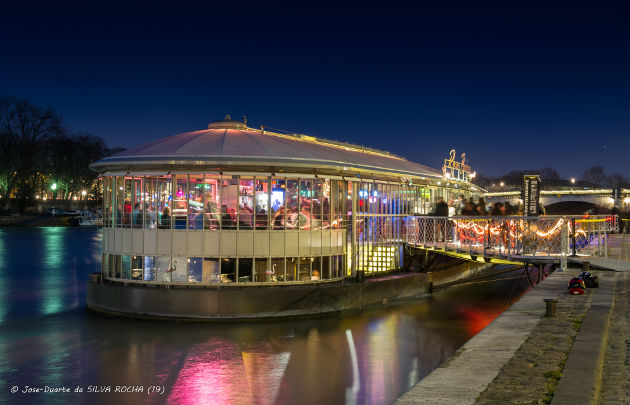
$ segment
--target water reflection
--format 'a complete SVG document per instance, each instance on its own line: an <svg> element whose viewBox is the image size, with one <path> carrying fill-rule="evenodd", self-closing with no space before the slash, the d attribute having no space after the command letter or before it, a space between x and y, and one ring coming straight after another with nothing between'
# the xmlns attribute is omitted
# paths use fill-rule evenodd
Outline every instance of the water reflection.
<svg viewBox="0 0 630 405"><path fill-rule="evenodd" d="M357 399L360 387L360 379L358 363L358 359L356 353L356 348L352 334L351 330L347 329L346 332L346 336L351 359L352 371L352 386L346 389L346 404L356 404Z"/></svg>
<svg viewBox="0 0 630 405"><path fill-rule="evenodd" d="M70 273L73 266L76 270L76 258L70 263L67 262L63 241L63 235L67 228L57 227L48 227L42 229L44 261L46 266L41 278L41 290L44 296L42 302L42 307L41 312L44 314L50 314L58 312L62 307L62 292L67 283L75 284L76 277L71 277L70 274L62 274L62 272Z"/></svg>
<svg viewBox="0 0 630 405"><path fill-rule="evenodd" d="M11 403L59 403L78 402L130 404L140 403L207 404L235 403L244 404L313 403L381 404L391 402L450 355L471 336L487 324L507 306L515 280L446 289L427 299L407 301L345 314L312 319L254 323L198 324L135 321L100 317L84 311L85 283L97 257L101 238L96 230L65 229L61 231L13 230L0 232L0 251L19 252L21 244L28 240L29 250L44 252L39 255L2 254L8 269L17 269L25 259L31 263L31 276L11 275L11 284L1 283L0 297L17 297L29 290L17 287L40 277L47 280L36 283L40 291L16 301L12 299L0 335L0 386L47 384L92 386L141 385L166 386L166 396L139 394L73 394L63 397L12 397L5 399ZM70 268L54 277L45 273L56 266ZM517 289L521 295L527 286L524 280ZM64 259L53 266L49 262L54 257ZM58 293L58 301L50 298Z"/></svg>
<svg viewBox="0 0 630 405"><path fill-rule="evenodd" d="M86 275L100 267L101 234L95 229L52 227L42 228L5 228L0 231L0 299L0 322L18 318L27 318L39 315L48 315L83 307L85 303L84 296Z"/></svg>

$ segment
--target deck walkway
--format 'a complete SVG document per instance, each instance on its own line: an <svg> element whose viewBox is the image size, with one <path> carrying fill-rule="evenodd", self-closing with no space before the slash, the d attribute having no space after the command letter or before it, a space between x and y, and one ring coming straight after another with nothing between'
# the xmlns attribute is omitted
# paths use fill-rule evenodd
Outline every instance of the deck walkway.
<svg viewBox="0 0 630 405"><path fill-rule="evenodd" d="M627 260L630 255L630 235L611 235L608 258L581 259L611 271L597 271L601 279L600 288L587 290L585 296L572 296L566 293L566 283L582 269L571 269L553 274L538 285L468 342L444 363L423 379L397 400L395 404L459 404L528 403L577 404L607 404L630 403L630 320L630 264ZM546 318L543 298L556 298L558 302L558 316Z"/></svg>

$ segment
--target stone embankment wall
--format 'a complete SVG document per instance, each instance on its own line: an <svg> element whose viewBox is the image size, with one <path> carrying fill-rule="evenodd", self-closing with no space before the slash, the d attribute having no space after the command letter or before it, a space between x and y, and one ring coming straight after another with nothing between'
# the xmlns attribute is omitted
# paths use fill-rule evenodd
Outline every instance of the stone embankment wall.
<svg viewBox="0 0 630 405"><path fill-rule="evenodd" d="M50 226L65 226L69 225L67 217L36 216L25 216L16 215L12 216L0 216L0 227L9 226L25 226L29 227Z"/></svg>

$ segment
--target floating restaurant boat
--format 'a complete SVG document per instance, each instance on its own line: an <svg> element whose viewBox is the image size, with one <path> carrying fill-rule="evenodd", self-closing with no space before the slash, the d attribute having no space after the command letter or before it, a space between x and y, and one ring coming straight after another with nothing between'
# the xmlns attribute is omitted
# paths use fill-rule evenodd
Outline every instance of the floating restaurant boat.
<svg viewBox="0 0 630 405"><path fill-rule="evenodd" d="M102 271L88 283L87 305L92 310L130 316L212 320L307 315L346 310L389 299L417 295L426 289L426 275L403 273L404 223L409 216L427 214L439 196L445 199L461 194L468 196L476 189L471 183L447 176L443 172L376 149L297 134L288 134L253 128L228 118L210 123L208 129L175 135L145 144L93 163L91 167L100 173L103 187L103 250Z"/></svg>

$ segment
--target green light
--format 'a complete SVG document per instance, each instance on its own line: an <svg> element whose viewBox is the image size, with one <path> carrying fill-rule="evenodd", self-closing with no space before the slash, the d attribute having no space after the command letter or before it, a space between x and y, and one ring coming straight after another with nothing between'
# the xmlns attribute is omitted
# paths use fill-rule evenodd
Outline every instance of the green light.
<svg viewBox="0 0 630 405"><path fill-rule="evenodd" d="M51 188L53 191L57 189L57 183L53 183L51 186Z"/></svg>

